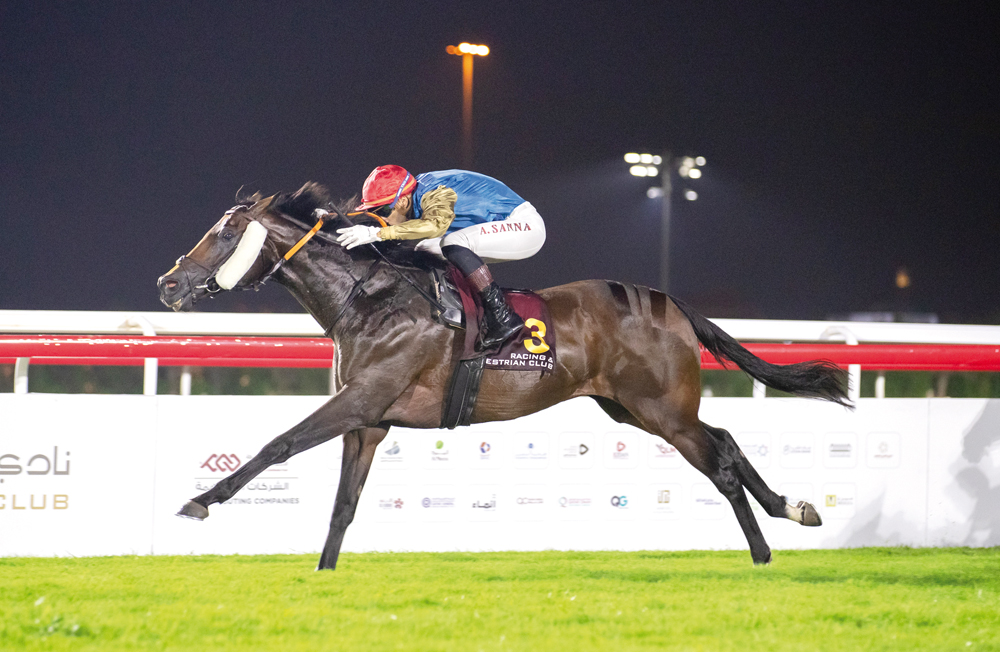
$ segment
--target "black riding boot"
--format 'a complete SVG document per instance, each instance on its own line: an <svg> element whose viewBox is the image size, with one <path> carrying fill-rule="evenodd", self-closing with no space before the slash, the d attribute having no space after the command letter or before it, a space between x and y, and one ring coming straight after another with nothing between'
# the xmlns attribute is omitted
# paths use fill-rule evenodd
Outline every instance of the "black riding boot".
<svg viewBox="0 0 1000 652"><path fill-rule="evenodd" d="M467 279L472 287L480 293L484 310L484 317L477 348L481 352L495 348L520 331L524 324L520 317L509 307L503 294L483 260L468 248L458 245L444 245L441 250L446 259L458 268Z"/></svg>
<svg viewBox="0 0 1000 652"><path fill-rule="evenodd" d="M508 339L519 332L524 326L523 320L508 305L502 292L496 282L492 282L481 293L484 311L484 323L480 333L479 350L486 351L501 345Z"/></svg>

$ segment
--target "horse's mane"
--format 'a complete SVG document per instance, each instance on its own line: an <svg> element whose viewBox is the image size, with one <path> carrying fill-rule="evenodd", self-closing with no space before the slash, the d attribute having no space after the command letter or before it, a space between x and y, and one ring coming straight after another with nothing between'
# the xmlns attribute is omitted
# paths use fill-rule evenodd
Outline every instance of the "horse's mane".
<svg viewBox="0 0 1000 652"><path fill-rule="evenodd" d="M359 200L357 195L344 199L335 201L331 200L328 190L319 183L309 182L293 193L280 193L274 196L270 207L311 226L314 222L313 213L318 208L323 208L334 214L347 215L354 212ZM418 240L397 240L377 244L378 249L394 264L401 267L425 270L445 267L446 263L434 255L414 250ZM339 216L327 222L321 230L324 235L335 238L337 229L349 226ZM354 225L381 226L379 222L374 218L363 213L346 218ZM358 247L350 252L352 257L372 259L378 256L369 247ZM259 192L249 196L237 197L237 201L242 204L252 204L265 199Z"/></svg>

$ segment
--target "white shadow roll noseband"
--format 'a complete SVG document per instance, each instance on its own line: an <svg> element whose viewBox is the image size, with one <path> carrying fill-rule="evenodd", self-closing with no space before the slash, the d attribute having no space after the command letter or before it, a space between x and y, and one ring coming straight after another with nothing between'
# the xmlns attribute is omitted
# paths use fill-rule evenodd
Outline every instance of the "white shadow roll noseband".
<svg viewBox="0 0 1000 652"><path fill-rule="evenodd" d="M243 278L253 265L259 255L268 236L268 230L257 221L251 221L247 226L234 252L230 257L219 269L215 277L215 281L222 290L230 290Z"/></svg>

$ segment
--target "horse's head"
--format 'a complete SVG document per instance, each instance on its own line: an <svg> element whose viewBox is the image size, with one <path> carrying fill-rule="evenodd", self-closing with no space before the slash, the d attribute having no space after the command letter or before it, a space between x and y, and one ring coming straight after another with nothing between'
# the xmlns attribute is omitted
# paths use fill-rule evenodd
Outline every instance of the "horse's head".
<svg viewBox="0 0 1000 652"><path fill-rule="evenodd" d="M161 302L176 311L189 311L199 299L223 290L248 288L261 281L280 258L271 231L280 226L277 221L282 213L308 219L316 208L324 206L328 202L327 191L317 184L309 183L294 194L262 198L257 195L231 208L188 254L178 259L174 267L157 280Z"/></svg>

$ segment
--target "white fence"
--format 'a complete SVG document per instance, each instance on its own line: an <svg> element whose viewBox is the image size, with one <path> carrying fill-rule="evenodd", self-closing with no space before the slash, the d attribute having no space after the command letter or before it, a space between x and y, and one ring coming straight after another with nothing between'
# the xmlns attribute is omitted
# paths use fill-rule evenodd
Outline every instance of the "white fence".
<svg viewBox="0 0 1000 652"><path fill-rule="evenodd" d="M339 438L267 471L226 504L214 506L203 524L173 516L178 507L247 461L266 442L316 408L324 397L233 397L26 395L0 395L0 555L77 555L197 553L260 553L317 551L324 540L338 482L341 446ZM392 429L379 450L344 550L741 549L747 545L728 504L708 482L659 439L609 420L590 399L579 399L512 422L480 425L453 431ZM815 503L825 520L821 528L806 528L756 512L772 548L827 548L875 545L999 545L1000 535L1000 401L972 399L862 399L856 412L808 400L713 398L702 402L702 420L729 429L769 485L781 494Z"/></svg>

